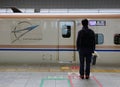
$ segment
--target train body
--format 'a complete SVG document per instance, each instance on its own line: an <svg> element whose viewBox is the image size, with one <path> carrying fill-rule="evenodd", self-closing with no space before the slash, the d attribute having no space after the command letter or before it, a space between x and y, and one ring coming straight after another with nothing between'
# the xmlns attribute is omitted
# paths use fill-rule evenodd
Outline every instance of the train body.
<svg viewBox="0 0 120 87"><path fill-rule="evenodd" d="M78 31L82 28L81 21L83 19L87 18L89 21L89 28L90 28L95 32L96 38L96 51L99 56L98 56L97 60L97 64L105 64L120 65L120 14L98 14L100 13L94 14L76 14L78 15L68 14L61 15L51 14L47 15L43 14L25 14L19 13L21 14L0 14L0 63L30 63L34 64L41 63L79 63L79 59L78 52L76 49L76 40Z"/></svg>

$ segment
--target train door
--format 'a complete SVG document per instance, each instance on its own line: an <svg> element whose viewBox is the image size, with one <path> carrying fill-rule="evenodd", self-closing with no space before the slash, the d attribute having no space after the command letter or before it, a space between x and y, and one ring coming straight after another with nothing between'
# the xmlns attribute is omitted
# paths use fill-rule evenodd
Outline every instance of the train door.
<svg viewBox="0 0 120 87"><path fill-rule="evenodd" d="M75 43L75 22L73 21L59 21L59 39L58 37L59 41L59 45L58 43L59 49L59 61L66 62L70 62L74 60L75 54L74 53L75 45L74 41Z"/></svg>

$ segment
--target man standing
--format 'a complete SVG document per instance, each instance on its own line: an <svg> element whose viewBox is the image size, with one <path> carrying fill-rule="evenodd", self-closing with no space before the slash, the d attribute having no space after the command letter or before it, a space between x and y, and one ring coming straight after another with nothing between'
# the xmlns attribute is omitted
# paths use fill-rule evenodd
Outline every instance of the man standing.
<svg viewBox="0 0 120 87"><path fill-rule="evenodd" d="M78 33L77 40L77 49L79 52L80 67L79 71L80 75L80 78L83 79L84 79L84 75L86 79L89 79L90 71L90 66L92 55L93 52L94 54L95 46L95 34L93 30L89 29L88 25L88 21L89 20L85 19L83 20L82 21L82 27L83 25L82 31L81 29ZM84 64L85 66L84 62L86 61L86 66L84 70Z"/></svg>

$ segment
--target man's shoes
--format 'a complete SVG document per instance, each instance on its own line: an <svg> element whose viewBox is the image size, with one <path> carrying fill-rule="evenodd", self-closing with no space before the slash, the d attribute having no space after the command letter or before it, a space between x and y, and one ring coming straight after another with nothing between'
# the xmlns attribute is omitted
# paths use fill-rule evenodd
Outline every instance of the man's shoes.
<svg viewBox="0 0 120 87"><path fill-rule="evenodd" d="M89 77L90 76L86 75L86 79L89 79Z"/></svg>
<svg viewBox="0 0 120 87"><path fill-rule="evenodd" d="M80 78L83 79L84 79L84 75L80 75Z"/></svg>
<svg viewBox="0 0 120 87"><path fill-rule="evenodd" d="M85 79L89 79L90 78L89 75L86 75ZM84 75L80 75L80 78L83 79L84 79Z"/></svg>

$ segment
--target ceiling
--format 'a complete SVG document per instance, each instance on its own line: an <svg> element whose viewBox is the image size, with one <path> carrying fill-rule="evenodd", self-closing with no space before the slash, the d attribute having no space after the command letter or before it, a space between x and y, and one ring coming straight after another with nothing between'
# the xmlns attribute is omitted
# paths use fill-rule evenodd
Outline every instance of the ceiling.
<svg viewBox="0 0 120 87"><path fill-rule="evenodd" d="M90 8L94 9L93 8L95 9L108 8L106 9L111 8L109 9L113 8L118 9L120 8L120 0L0 0L0 8L2 8L10 6L15 6L19 8L33 8L37 9L46 8L46 9L51 8L58 8L56 9L61 8L59 9L64 8L70 9L70 8L74 9L72 8L79 9L92 9Z"/></svg>

